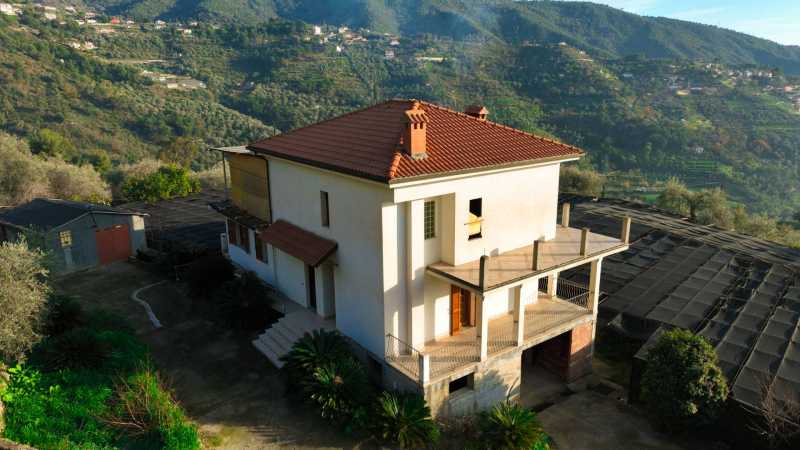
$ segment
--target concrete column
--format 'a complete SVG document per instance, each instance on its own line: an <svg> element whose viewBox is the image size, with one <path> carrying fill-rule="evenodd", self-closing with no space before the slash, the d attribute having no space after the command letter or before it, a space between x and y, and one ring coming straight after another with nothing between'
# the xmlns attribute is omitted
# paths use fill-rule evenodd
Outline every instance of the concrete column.
<svg viewBox="0 0 800 450"><path fill-rule="evenodd" d="M514 329L517 346L522 346L524 342L524 332L525 306L522 300L522 287L521 285L514 288ZM538 284L538 281L534 282Z"/></svg>
<svg viewBox="0 0 800 450"><path fill-rule="evenodd" d="M424 279L425 275L424 252L424 200L414 200L406 203L406 245L407 267L407 304L408 308L407 317L407 342L414 347L423 347L425 340Z"/></svg>
<svg viewBox="0 0 800 450"><path fill-rule="evenodd" d="M599 302L600 288L601 271L602 257L591 262L590 269L589 292L588 305L593 315L593 323L596 323L597 319ZM592 340L594 340L596 328L597 327L593 326L592 335Z"/></svg>
<svg viewBox="0 0 800 450"><path fill-rule="evenodd" d="M566 202L562 204L562 227L567 228L569 227L570 221L570 203Z"/></svg>
<svg viewBox="0 0 800 450"><path fill-rule="evenodd" d="M622 219L621 234L620 238L624 244L629 244L630 240L631 220L630 216L626 216Z"/></svg>
<svg viewBox="0 0 800 450"><path fill-rule="evenodd" d="M547 293L549 297L554 298L557 294L557 289L558 273L554 273L547 276L548 281L547 286Z"/></svg>
<svg viewBox="0 0 800 450"><path fill-rule="evenodd" d="M430 357L428 354L424 354L420 353L419 356L419 379L420 383L424 385L430 381Z"/></svg>
<svg viewBox="0 0 800 450"><path fill-rule="evenodd" d="M488 336L489 332L488 325L488 320L485 302L483 295L478 295L478 310L479 318L477 331L480 350L480 361L485 361L488 357Z"/></svg>

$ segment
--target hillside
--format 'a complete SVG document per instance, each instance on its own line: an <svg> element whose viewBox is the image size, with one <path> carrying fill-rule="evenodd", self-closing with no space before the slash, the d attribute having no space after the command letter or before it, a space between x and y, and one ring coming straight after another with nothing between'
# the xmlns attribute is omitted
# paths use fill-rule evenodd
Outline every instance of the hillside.
<svg viewBox="0 0 800 450"><path fill-rule="evenodd" d="M602 5L586 2L497 0L488 2L479 0L399 0L388 2L381 0L176 0L87 0L88 4L105 10L109 14L132 16L141 20L178 20L197 19L252 24L274 17L320 24L344 25L354 28L365 28L381 32L399 33L406 36L425 33L456 39L498 40L510 44L531 41L542 44L565 42L575 47L606 57L621 57L641 54L650 58L697 59L733 64L753 64L780 68L788 73L800 74L800 47L782 45L763 39L716 27L671 19L640 16Z"/></svg>
<svg viewBox="0 0 800 450"><path fill-rule="evenodd" d="M639 57L611 58L565 44L507 44L502 41L453 40L429 35L395 39L380 34L357 32L341 33L327 26L323 36L313 37L311 27L299 22L273 21L254 26L201 24L187 29L177 25L59 26L26 16L0 27L0 117L3 130L32 139L44 129L55 131L75 143L71 160L92 160L98 153L109 154L114 165L151 156L178 137L187 136L211 145L242 144L278 130L285 131L393 97L414 97L440 103L458 110L473 102L487 105L494 121L563 140L588 150L590 164L612 175L606 193L652 199L666 179L676 175L693 188L721 186L736 200L754 210L788 218L800 208L800 116L786 87L800 87L800 81L765 68L748 69L720 64ZM210 155L205 151L194 167L208 167Z"/></svg>

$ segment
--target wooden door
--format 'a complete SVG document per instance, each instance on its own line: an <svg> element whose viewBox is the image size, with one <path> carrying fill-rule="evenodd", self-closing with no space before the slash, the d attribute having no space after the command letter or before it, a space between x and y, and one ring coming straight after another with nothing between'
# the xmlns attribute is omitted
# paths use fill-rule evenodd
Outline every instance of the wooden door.
<svg viewBox="0 0 800 450"><path fill-rule="evenodd" d="M461 331L461 305L462 307L461 296L462 290L458 287L452 284L451 289L451 321L450 334L454 335Z"/></svg>
<svg viewBox="0 0 800 450"><path fill-rule="evenodd" d="M470 292L465 289L461 289L460 297L461 303L461 326L475 326L475 316L474 299Z"/></svg>
<svg viewBox="0 0 800 450"><path fill-rule="evenodd" d="M112 227L96 231L96 243L99 262L103 265L118 261L126 260L131 255L131 251L129 229L127 224L120 224Z"/></svg>

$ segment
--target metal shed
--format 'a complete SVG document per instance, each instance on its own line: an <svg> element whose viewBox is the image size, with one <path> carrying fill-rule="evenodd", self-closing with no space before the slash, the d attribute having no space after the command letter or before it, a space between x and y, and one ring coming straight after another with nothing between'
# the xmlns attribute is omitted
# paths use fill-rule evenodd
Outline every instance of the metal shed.
<svg viewBox="0 0 800 450"><path fill-rule="evenodd" d="M0 240L12 241L24 236L51 252L54 260L54 273L65 273L127 259L141 249L146 248L145 228L143 214L95 204L63 200L38 198L22 205L0 211Z"/></svg>

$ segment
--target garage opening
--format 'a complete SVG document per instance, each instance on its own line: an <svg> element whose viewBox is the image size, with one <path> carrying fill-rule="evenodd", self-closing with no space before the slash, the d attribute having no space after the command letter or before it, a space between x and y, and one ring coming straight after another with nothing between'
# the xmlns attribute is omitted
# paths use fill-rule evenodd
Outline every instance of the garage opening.
<svg viewBox="0 0 800 450"><path fill-rule="evenodd" d="M566 384L566 376L569 364L571 332L569 331L528 349L522 352L521 371L521 400L525 406L535 408L545 408L554 403L557 398L569 393Z"/></svg>

